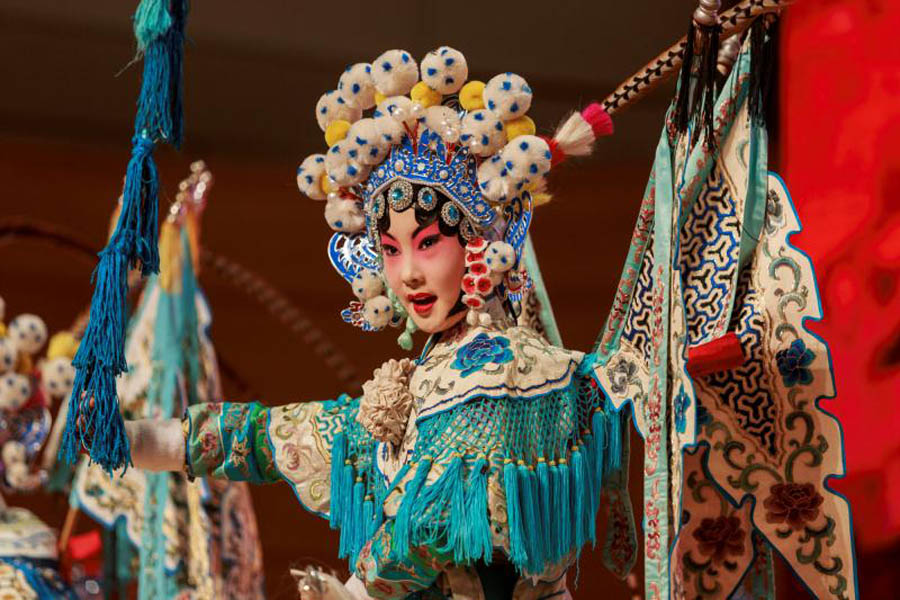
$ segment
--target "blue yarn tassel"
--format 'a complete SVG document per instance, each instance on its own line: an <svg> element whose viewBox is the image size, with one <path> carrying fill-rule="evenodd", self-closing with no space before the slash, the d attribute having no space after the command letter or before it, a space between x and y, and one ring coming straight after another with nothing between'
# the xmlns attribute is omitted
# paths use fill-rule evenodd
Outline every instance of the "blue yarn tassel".
<svg viewBox="0 0 900 600"><path fill-rule="evenodd" d="M558 503L557 532L557 553L560 558L568 553L572 545L572 533L573 521L571 517L570 494L570 476L568 464L562 458L558 465L551 466L551 478L553 482L554 493Z"/></svg>
<svg viewBox="0 0 900 600"><path fill-rule="evenodd" d="M353 486L351 499L349 506L345 505L344 523L341 530L339 549L339 558L350 558L351 562L355 562L354 558L364 542L365 537L364 533L365 527L363 520L364 486L362 480L358 479Z"/></svg>
<svg viewBox="0 0 900 600"><path fill-rule="evenodd" d="M340 484L342 476L346 455L346 437L344 433L339 433L334 436L332 445L331 468L331 486L330 484L331 498L329 516L329 521L331 529L337 529L340 525L343 512L342 504L344 500Z"/></svg>
<svg viewBox="0 0 900 600"><path fill-rule="evenodd" d="M592 428L594 439L594 460L592 465L594 473L595 493L599 503L599 497L602 491L604 476L604 472L608 458L608 450L607 446L608 442L607 430L609 426L609 419L607 414L600 410L596 410L592 417Z"/></svg>
<svg viewBox="0 0 900 600"><path fill-rule="evenodd" d="M172 8L170 13L155 0L144 0L135 15L135 29L139 52L143 54L144 67L135 125L135 134L145 131L155 138L160 136L178 149L183 141L183 88L182 81L184 28L188 4L183 0L174 0L164 3ZM166 20L171 25L165 29L160 29Z"/></svg>
<svg viewBox="0 0 900 600"><path fill-rule="evenodd" d="M360 531L361 538L358 540L357 553L374 534L377 529L374 525L375 523L375 515L374 503L371 496L366 496L362 506L362 515Z"/></svg>
<svg viewBox="0 0 900 600"><path fill-rule="evenodd" d="M475 462L467 480L465 494L465 516L464 523L465 531L464 542L472 561L481 559L487 564L491 563L493 550L487 495L488 464L486 458L479 458Z"/></svg>
<svg viewBox="0 0 900 600"><path fill-rule="evenodd" d="M116 229L102 253L93 277L95 285L91 303L89 323L73 363L77 370L60 454L68 463L77 460L80 450L87 449L91 459L111 473L130 464L130 447L119 410L114 378L127 369L124 354L124 342L127 314L127 277L129 268L139 264L144 275L159 272L158 229L158 173L152 157L155 139L164 138L178 147L183 136L182 101L182 68L184 29L187 5L185 0L145 0L136 13L135 27L139 48L144 55L145 62L132 143L132 155L127 168L121 211Z"/></svg>
<svg viewBox="0 0 900 600"><path fill-rule="evenodd" d="M586 540L587 536L584 525L584 516L585 509L584 502L586 493L585 486L584 468L582 455L580 450L576 446L571 455L571 470L572 478L571 492L572 504L572 516L575 526L575 547L580 551Z"/></svg>
<svg viewBox="0 0 900 600"><path fill-rule="evenodd" d="M520 500L523 508L522 514L528 559L529 571L533 573L540 573L543 569L544 564L543 551L543 537L540 519L539 495L537 489L537 480L534 470L521 463L518 468Z"/></svg>
<svg viewBox="0 0 900 600"><path fill-rule="evenodd" d="M405 488L402 501L395 517L394 532L392 547L394 557L402 561L409 556L413 512L414 506L432 465L432 459L428 456L423 456L413 477Z"/></svg>
<svg viewBox="0 0 900 600"><path fill-rule="evenodd" d="M516 465L508 461L504 466L504 487L505 491L510 548L510 560L516 568L522 571L526 568L526 562L528 558L523 531L522 510L519 499L519 489Z"/></svg>
<svg viewBox="0 0 900 600"><path fill-rule="evenodd" d="M606 409L608 413L608 419L607 419L609 430L608 434L609 444L609 448L607 456L607 472L617 471L621 468L622 450L622 439L623 433L621 425L622 417L619 413L615 411L611 404L607 402Z"/></svg>
<svg viewBox="0 0 900 600"><path fill-rule="evenodd" d="M536 472L538 496L540 503L540 516L542 537L541 544L545 558L550 561L554 561L555 558L553 550L555 546L554 542L555 538L552 524L553 518L551 511L551 483L550 479L549 468L545 460L541 458L537 462Z"/></svg>

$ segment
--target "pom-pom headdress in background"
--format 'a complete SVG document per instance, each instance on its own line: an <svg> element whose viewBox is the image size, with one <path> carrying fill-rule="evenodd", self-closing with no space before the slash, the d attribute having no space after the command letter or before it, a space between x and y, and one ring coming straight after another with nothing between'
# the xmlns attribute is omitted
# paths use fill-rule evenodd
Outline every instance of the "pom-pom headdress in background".
<svg viewBox="0 0 900 600"><path fill-rule="evenodd" d="M408 51L389 50L370 63L351 64L340 77L337 88L322 95L316 105L316 119L326 138L327 150L304 159L297 171L298 189L312 200L326 200L324 211L327 223L336 232L329 245L329 256L336 269L353 287L358 300L343 312L344 320L371 332L402 323L401 305L389 301L381 273L380 241L375 224L387 209L404 210L416 203L426 211L437 205L439 195L447 199L437 217L458 231L467 244L469 275L463 284L464 300L471 310L470 323L489 323L483 300L492 295L515 298L523 283L520 263L535 200L533 193L544 188L546 173L566 157L588 155L596 138L612 133L612 121L598 103L568 117L552 137L537 136L534 122L527 116L534 94L524 78L508 71L485 82L467 81L469 69L464 54L445 45L427 54L418 66ZM409 328L401 338L401 346L410 346ZM486 251L494 258L492 268L483 258ZM357 290L359 281L367 281L364 294Z"/></svg>

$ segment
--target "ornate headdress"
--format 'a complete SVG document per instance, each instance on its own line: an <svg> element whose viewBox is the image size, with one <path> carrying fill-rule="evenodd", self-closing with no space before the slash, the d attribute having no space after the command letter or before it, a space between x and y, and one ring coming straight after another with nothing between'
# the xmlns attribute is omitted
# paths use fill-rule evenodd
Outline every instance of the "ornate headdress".
<svg viewBox="0 0 900 600"><path fill-rule="evenodd" d="M329 256L336 270L350 283L358 300L342 313L345 320L370 332L403 322L403 308L389 297L381 273L381 256L377 222L389 209L404 210L416 203L425 211L436 209L440 197L447 198L437 216L444 224L457 230L467 244L467 273L463 281L464 303L470 308L469 323L489 323L484 300L493 294L516 301L526 279L519 265L535 202L541 198L547 172L566 157L589 154L596 137L612 133L612 121L600 105L593 104L567 118L552 138L537 136L535 124L526 114L532 103L532 90L523 77L507 71L486 82L469 81L466 58L456 49L444 46L426 54L419 67L407 51L389 50L370 63L351 64L339 78L338 88L322 95L316 106L316 118L329 147L325 154L314 154L306 158L296 172L299 191L314 200L326 200L325 219L336 232L329 242ZM400 345L408 347L413 326L409 321ZM367 118L362 114L373 107L375 111Z"/></svg>

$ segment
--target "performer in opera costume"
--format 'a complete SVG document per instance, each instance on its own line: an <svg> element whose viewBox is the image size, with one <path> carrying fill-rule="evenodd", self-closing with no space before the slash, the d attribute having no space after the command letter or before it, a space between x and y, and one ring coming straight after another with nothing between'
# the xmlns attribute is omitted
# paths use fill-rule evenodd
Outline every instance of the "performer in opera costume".
<svg viewBox="0 0 900 600"><path fill-rule="evenodd" d="M624 476L630 416L645 440L643 522L647 598L725 598L738 593L772 598L769 547L777 548L819 598L856 598L848 506L824 484L843 470L839 427L816 403L833 390L826 346L804 329L803 319L820 317L811 264L787 240L800 227L782 182L766 172L766 130L757 109L760 52L766 47L767 21L760 21L733 50L734 66L725 82L691 80L710 61L688 55L678 98L669 111L613 309L591 353L561 348L527 235L535 205L546 200L545 176L560 160L589 153L596 137L612 132L610 116L598 103L568 117L552 137L538 137L528 116L533 91L521 76L505 72L484 83L469 80L466 59L445 45L416 62L407 51L393 50L348 68L315 109L329 148L302 161L296 179L303 194L324 202L325 219L336 232L327 248L333 264L357 296L342 317L367 332L398 326L400 346L410 351L415 330L431 334L417 358L390 359L364 384L362 395L284 405L209 403L189 406L183 420L138 420L124 424L135 467L263 483L287 481L303 506L340 529L340 556L349 558L354 574L345 586L317 573L322 595L337 597L568 598L566 574L586 544L596 544L595 519L602 492L610 496L610 525L603 553L606 564L623 577L632 567L638 550ZM78 431L97 450L87 426ZM573 235L590 234L573 224Z"/></svg>

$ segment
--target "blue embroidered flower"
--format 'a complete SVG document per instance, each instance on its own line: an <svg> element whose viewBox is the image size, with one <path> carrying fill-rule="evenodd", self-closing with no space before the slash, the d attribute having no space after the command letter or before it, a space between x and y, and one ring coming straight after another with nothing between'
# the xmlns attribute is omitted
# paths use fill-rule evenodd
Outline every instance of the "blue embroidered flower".
<svg viewBox="0 0 900 600"><path fill-rule="evenodd" d="M480 370L486 365L492 363L500 365L513 361L513 354L509 347L510 343L507 338L500 336L492 337L485 333L480 333L470 342L457 349L457 355L450 367L462 371L461 376L466 377Z"/></svg>
<svg viewBox="0 0 900 600"><path fill-rule="evenodd" d="M691 402L689 395L685 391L682 385L674 401L674 416L676 428L679 433L684 433L686 429L686 414Z"/></svg>
<svg viewBox="0 0 900 600"><path fill-rule="evenodd" d="M781 351L776 354L776 364L781 374L786 387L791 387L797 384L807 385L811 383L813 379L813 375L811 371L808 367L813 361L815 357L814 353L806 347L802 339L796 339L789 348Z"/></svg>
<svg viewBox="0 0 900 600"><path fill-rule="evenodd" d="M697 426L702 428L704 426L713 422L712 416L708 409L704 406L698 400L697 404L696 417Z"/></svg>

